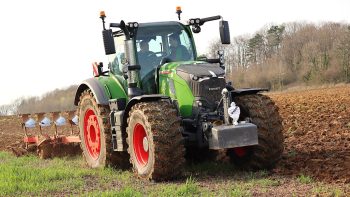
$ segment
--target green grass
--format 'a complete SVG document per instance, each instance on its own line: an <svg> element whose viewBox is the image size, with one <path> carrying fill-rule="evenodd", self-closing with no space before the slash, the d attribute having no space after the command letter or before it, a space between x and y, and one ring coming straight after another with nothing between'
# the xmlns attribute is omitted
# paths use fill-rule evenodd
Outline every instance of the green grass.
<svg viewBox="0 0 350 197"><path fill-rule="evenodd" d="M200 190L195 181L192 177L191 177L187 179L184 185L182 185L177 189L176 194L177 196L181 196L198 195L200 192Z"/></svg>
<svg viewBox="0 0 350 197"><path fill-rule="evenodd" d="M237 186L231 190L230 195L230 196L235 197L239 197L252 196L252 195L249 189L245 187L239 186Z"/></svg>
<svg viewBox="0 0 350 197"><path fill-rule="evenodd" d="M87 194L83 195L89 197L141 197L142 195L143 194L130 187L125 187L127 188L124 188L119 191L108 190L106 191L97 191L91 192Z"/></svg>
<svg viewBox="0 0 350 197"><path fill-rule="evenodd" d="M111 168L99 169L91 169L86 167L84 162L80 157L72 158L65 158L61 159L57 158L50 160L39 160L35 155L16 158L7 152L0 152L0 196L5 196L10 195L14 196L21 195L38 195L44 193L50 195L60 194L69 195L80 194L88 196L143 196L145 191L143 190L142 181L135 178L133 174L129 171L119 171ZM194 178L188 177L184 183L178 184L174 183L166 184L159 183L159 187L152 188L150 186L147 194L157 196L160 194L163 196L187 196L200 195L201 191ZM152 183L146 182L147 185Z"/></svg>
<svg viewBox="0 0 350 197"><path fill-rule="evenodd" d="M343 191L339 188L332 186L328 186L323 184L319 184L313 188L311 192L312 194L316 196L316 195L321 196L332 196L336 197L345 196Z"/></svg>
<svg viewBox="0 0 350 197"><path fill-rule="evenodd" d="M191 177L187 178L184 184L180 184L180 185L172 183L163 184L158 182L158 186L155 186L152 191L147 195L151 196L163 196L167 197L176 196L182 197L180 196L198 196L209 195L209 191L199 187L196 181L196 180Z"/></svg>
<svg viewBox="0 0 350 197"><path fill-rule="evenodd" d="M302 174L298 176L297 179L300 183L305 184L309 184L313 182L313 179L309 176L307 176Z"/></svg>
<svg viewBox="0 0 350 197"><path fill-rule="evenodd" d="M261 187L266 187L279 186L281 184L280 181L267 178L263 179L259 179L255 181L255 184Z"/></svg>
<svg viewBox="0 0 350 197"><path fill-rule="evenodd" d="M91 184L92 186L97 184L101 186L107 185L116 180L120 180L126 182L132 176L130 172L119 172L110 168L102 169L92 169L86 168L84 162L79 158L70 158L60 159L56 158L51 160L41 160L34 156L28 156L17 158L14 157L8 153L0 152L0 196L9 195L33 195L43 193L65 193L69 190L69 193L80 193L87 189L91 191L91 188L86 188Z"/></svg>
<svg viewBox="0 0 350 197"><path fill-rule="evenodd" d="M94 173L89 172L87 169L74 167L78 163L67 160L65 161L56 159L43 163L34 156L15 158L6 153L1 153L0 174L0 195L27 194L31 193L35 194L44 192L57 191L63 191L82 187L84 183L84 177ZM4 156L7 158L3 160Z"/></svg>
<svg viewBox="0 0 350 197"><path fill-rule="evenodd" d="M26 156L17 158L9 153L4 152L0 152L0 196L51 196L55 195L64 196L118 196L122 197L135 196L216 196L253 196L267 193L277 187L290 181L302 185L307 184L310 188L307 193L311 195L314 194L340 196L346 194L343 188L331 185L323 184L313 180L311 177L303 175L286 180L275 176L271 176L267 171L248 172L237 170L231 165L223 163L206 162L194 165L186 166L184 176L178 179L167 182L154 182L137 179L131 171L122 171L110 168L100 169L91 169L85 166L85 162L81 157L44 160L39 159L35 156Z"/></svg>

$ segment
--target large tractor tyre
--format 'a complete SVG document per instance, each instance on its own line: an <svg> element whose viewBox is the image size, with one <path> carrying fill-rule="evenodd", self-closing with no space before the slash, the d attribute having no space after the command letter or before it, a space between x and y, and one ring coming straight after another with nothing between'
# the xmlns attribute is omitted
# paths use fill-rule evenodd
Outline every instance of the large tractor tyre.
<svg viewBox="0 0 350 197"><path fill-rule="evenodd" d="M258 145L249 147L244 147L229 149L227 150L227 154L232 162L241 168L254 170L265 169L272 169L281 158L284 147L283 143L284 141L282 121L278 111L278 108L272 100L267 96L259 94L253 95L234 96L234 101L239 106L241 111L240 120L250 119L253 124L257 125L258 131Z"/></svg>
<svg viewBox="0 0 350 197"><path fill-rule="evenodd" d="M88 165L93 168L100 168L109 166L124 169L129 166L129 157L127 152L113 152L112 146L109 115L110 111L108 106L98 105L95 98L93 94L90 90L86 90L81 94L78 106L79 125L81 144L81 148L85 159Z"/></svg>
<svg viewBox="0 0 350 197"><path fill-rule="evenodd" d="M129 113L127 132L128 136L127 141L129 146L128 151L130 155L130 161L133 165L133 169L137 176L144 179L159 181L172 179L180 174L185 160L184 157L185 152L182 135L182 128L180 125L180 118L177 116L177 112L171 104L165 101L159 101L155 102L143 102L135 104L132 108Z"/></svg>

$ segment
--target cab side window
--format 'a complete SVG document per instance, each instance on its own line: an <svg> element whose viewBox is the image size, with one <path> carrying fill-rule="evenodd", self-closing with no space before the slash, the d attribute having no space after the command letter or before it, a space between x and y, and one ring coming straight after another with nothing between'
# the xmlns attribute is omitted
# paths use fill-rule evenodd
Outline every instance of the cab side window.
<svg viewBox="0 0 350 197"><path fill-rule="evenodd" d="M124 44L125 36L114 37L116 52L116 54L109 55L109 59L110 69L112 73L120 75L123 71L123 67L126 63L125 52Z"/></svg>
<svg viewBox="0 0 350 197"><path fill-rule="evenodd" d="M192 59L190 60L194 59L193 55L193 51L192 47L191 42L187 34L183 29L181 33L179 36L181 44L181 45L185 46L189 53L189 57L190 55L189 59Z"/></svg>

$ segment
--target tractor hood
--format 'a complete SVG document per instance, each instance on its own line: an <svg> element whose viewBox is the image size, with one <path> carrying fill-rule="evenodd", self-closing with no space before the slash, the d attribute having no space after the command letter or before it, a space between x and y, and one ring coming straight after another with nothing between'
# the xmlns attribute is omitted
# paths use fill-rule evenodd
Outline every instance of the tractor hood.
<svg viewBox="0 0 350 197"><path fill-rule="evenodd" d="M226 73L225 72L222 68L215 64L212 64L204 63L202 64L183 64L177 67L176 70L177 74L186 80L187 76L188 77L194 78L193 77L197 78L216 77L220 77L224 75Z"/></svg>
<svg viewBox="0 0 350 197"><path fill-rule="evenodd" d="M160 76L159 83L159 91L161 94L168 95L173 99L177 100L182 117L191 117L193 114L192 107L195 100L200 100L205 107L209 109L214 110L221 98L221 92L226 84L224 74L225 76L225 71L217 64L211 64L201 61L189 61L185 62L172 62L165 64L160 68L159 75Z"/></svg>
<svg viewBox="0 0 350 197"><path fill-rule="evenodd" d="M179 65L176 69L176 74L186 82L192 94L195 98L200 100L205 107L211 110L213 110L217 107L217 103L221 100L221 92L224 87L225 89L226 82L224 77L225 71L216 64L200 63L198 64L183 64Z"/></svg>

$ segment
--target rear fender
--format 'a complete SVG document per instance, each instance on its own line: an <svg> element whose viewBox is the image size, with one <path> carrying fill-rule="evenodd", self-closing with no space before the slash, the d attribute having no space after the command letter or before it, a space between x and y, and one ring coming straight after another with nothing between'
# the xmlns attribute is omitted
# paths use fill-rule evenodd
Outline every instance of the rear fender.
<svg viewBox="0 0 350 197"><path fill-rule="evenodd" d="M105 92L103 87L96 78L91 78L82 82L82 83L78 88L76 92L74 103L74 105L78 105L81 93L87 89L90 89L94 95L96 99L97 104L105 105L109 105L108 97L107 96Z"/></svg>

